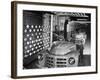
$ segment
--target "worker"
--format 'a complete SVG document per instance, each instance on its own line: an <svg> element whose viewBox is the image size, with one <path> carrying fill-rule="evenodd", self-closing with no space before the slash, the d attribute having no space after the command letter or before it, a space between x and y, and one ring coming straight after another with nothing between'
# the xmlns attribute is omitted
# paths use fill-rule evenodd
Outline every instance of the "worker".
<svg viewBox="0 0 100 80"><path fill-rule="evenodd" d="M75 40L76 45L77 49L78 50L80 54L79 59L80 57L80 62L83 62L83 52L86 39L86 32L85 34L84 30L78 30L78 33L76 33Z"/></svg>
<svg viewBox="0 0 100 80"><path fill-rule="evenodd" d="M68 41L67 36L67 28L68 24L71 20L71 16L70 18L66 19L64 25L64 37L65 41Z"/></svg>

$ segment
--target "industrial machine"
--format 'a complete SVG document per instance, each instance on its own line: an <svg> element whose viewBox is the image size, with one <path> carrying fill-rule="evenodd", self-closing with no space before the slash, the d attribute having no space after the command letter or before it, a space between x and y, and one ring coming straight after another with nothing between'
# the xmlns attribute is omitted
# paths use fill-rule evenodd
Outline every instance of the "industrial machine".
<svg viewBox="0 0 100 80"><path fill-rule="evenodd" d="M29 48L34 51L31 52L35 52L33 53L35 54L27 58L26 56L24 59L24 64L25 68L27 68L26 66L32 63L32 67L30 68L33 68L34 64L36 69L36 67L39 68L49 68L64 67L74 67L78 66L79 60L80 53L81 54L83 54L84 45L87 37L85 36L87 36L85 32L80 30L82 29L81 28L79 29L77 30L79 31L74 31L76 30L75 26L73 29L73 26L69 26L72 27L67 33L67 39L68 37L67 41L63 39L65 38L60 36L60 38L58 34L57 36L61 39L58 39L58 41L53 41L51 45L50 42L50 41L48 37L49 37L51 36L47 35L49 36L47 37L43 35L44 37L41 38L41 39L37 37L42 35L42 32L41 35L36 35L37 39L36 37L36 43L35 41L33 45L33 43L31 44L35 47L33 49L29 44ZM46 36L47 33L48 32L44 32ZM40 27L39 29L41 30L42 28ZM37 33L39 32L34 32ZM37 31L37 28L36 29ZM28 44L28 41L27 42Z"/></svg>
<svg viewBox="0 0 100 80"><path fill-rule="evenodd" d="M38 63L41 63L43 68L43 66L50 68L61 67L74 67L78 66L79 60L79 58L81 54L83 55L84 46L86 39L86 34L83 30L82 32L82 29L78 29L77 33L74 28L74 30L71 32L70 36L71 34L71 37L69 41L61 41L63 40L59 41L54 41L50 49L51 50L47 50L49 51L42 53L45 54L44 59L45 57L45 61L41 61Z"/></svg>
<svg viewBox="0 0 100 80"><path fill-rule="evenodd" d="M47 54L46 57L46 66L50 68L55 67L73 67L74 65L74 67L77 66L78 66L78 61L79 53L76 49L76 45L70 42L62 41L57 41L59 42L55 42L52 46L50 51L51 52Z"/></svg>

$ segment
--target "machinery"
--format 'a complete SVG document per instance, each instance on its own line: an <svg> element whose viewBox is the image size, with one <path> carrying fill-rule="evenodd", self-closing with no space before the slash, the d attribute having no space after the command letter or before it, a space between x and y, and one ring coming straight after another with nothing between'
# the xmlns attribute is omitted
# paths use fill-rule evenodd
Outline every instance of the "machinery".
<svg viewBox="0 0 100 80"><path fill-rule="evenodd" d="M79 57L82 53L83 56L84 43L85 45L86 38L86 34L84 31L83 33L81 29L79 29L78 32L76 32L72 34L71 35L71 40L69 41L54 41L49 51L46 52L44 57L45 59L45 61L42 61L42 65L45 64L43 65L49 68L62 67L74 67L78 66L79 61ZM40 62L41 64L41 61Z"/></svg>
<svg viewBox="0 0 100 80"><path fill-rule="evenodd" d="M46 66L50 68L55 67L72 67L75 66L73 67L78 66L78 61L79 53L76 49L76 45L70 42L62 41L57 41L59 42L55 42L52 46L49 54L46 55Z"/></svg>
<svg viewBox="0 0 100 80"><path fill-rule="evenodd" d="M69 32L67 32L68 34L67 37L68 38L67 41L63 39L63 37L59 37L60 38L59 41L55 41L52 43L51 47L48 48L45 48L47 46L45 44L48 43L48 42L44 42L44 44L41 44L41 48L39 48L40 45L37 44L41 43L42 41L39 41L37 43L33 43L37 45L35 48L38 47L38 49L35 50L38 51L38 53L33 55L32 58L28 58L28 60L27 60L27 58L24 59L24 62L26 62L24 63L25 66L28 65L28 64L25 63L29 63L28 61L30 61L33 62L33 58L34 58L34 64L31 65L34 66L34 64L35 64L36 67L38 67L38 68L75 67L78 66L78 63L79 63L79 56L80 56L80 54L83 54L84 45L86 40L86 33L84 31L82 32L81 29L78 30L78 32L75 31L75 29L73 29L73 31L70 30ZM49 42L50 40L48 40ZM40 49L42 49L41 51ZM39 49L40 51L38 51ZM45 41L45 40L42 40ZM47 40L46 40L47 41ZM43 48L42 48L43 47Z"/></svg>

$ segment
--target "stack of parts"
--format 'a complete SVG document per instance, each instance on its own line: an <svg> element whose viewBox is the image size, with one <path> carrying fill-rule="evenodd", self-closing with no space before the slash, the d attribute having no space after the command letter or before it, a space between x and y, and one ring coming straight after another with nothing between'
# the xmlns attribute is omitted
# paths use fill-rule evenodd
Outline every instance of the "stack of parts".
<svg viewBox="0 0 100 80"><path fill-rule="evenodd" d="M50 46L50 26L46 26L34 25L25 25L23 31L23 52L24 58L26 58L33 55L34 54L36 54L43 50L43 49L51 47Z"/></svg>

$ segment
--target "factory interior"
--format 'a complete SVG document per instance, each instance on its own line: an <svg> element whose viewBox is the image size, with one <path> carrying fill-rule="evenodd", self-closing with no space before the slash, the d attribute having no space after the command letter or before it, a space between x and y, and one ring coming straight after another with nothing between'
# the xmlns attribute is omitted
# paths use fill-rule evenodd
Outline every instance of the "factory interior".
<svg viewBox="0 0 100 80"><path fill-rule="evenodd" d="M48 68L53 68L72 67L78 67L91 66L91 14L89 13L68 12L47 11L39 11L23 10L23 69L27 69ZM82 53L82 57L81 55Z"/></svg>

